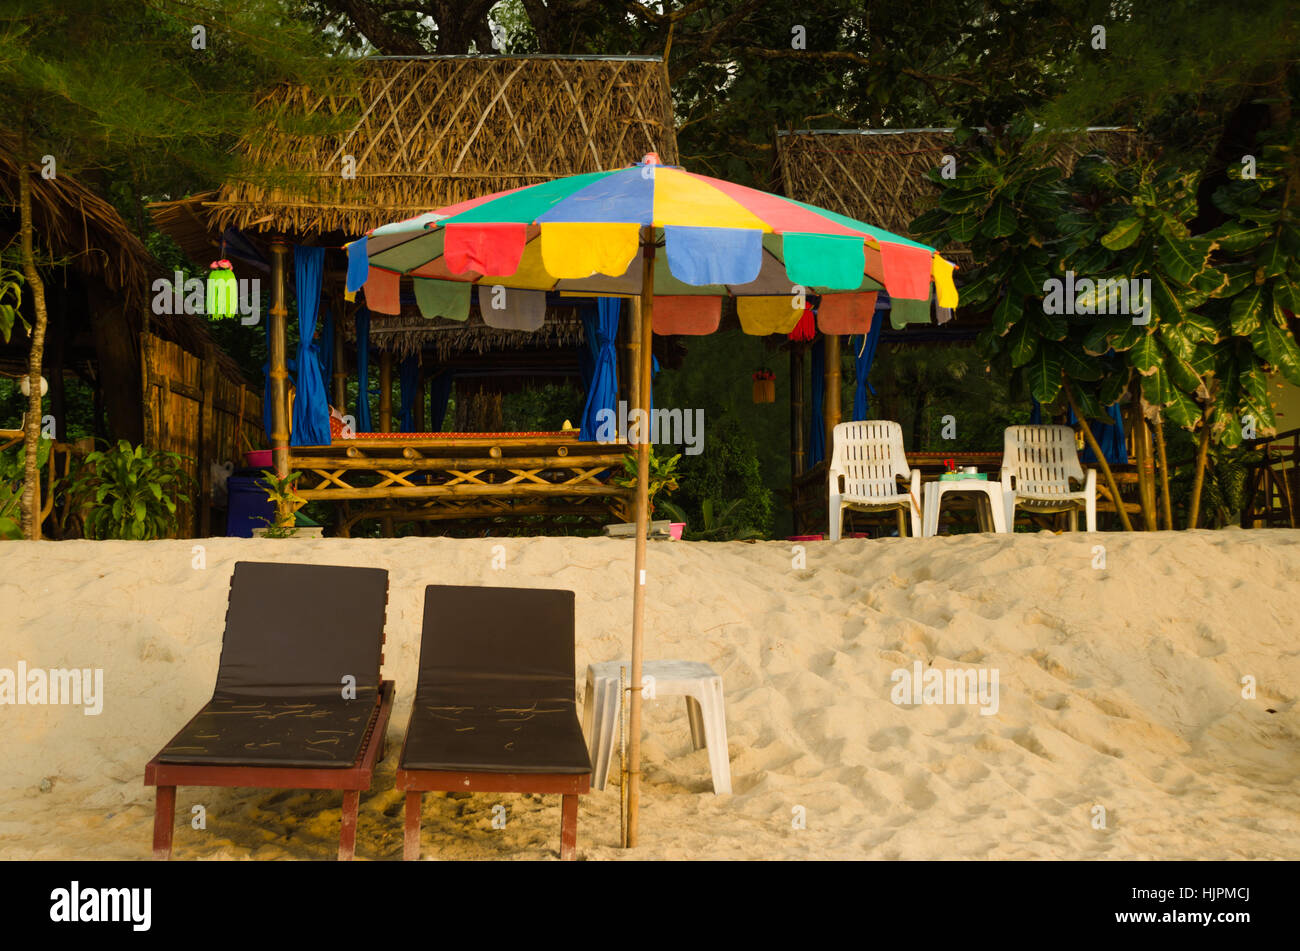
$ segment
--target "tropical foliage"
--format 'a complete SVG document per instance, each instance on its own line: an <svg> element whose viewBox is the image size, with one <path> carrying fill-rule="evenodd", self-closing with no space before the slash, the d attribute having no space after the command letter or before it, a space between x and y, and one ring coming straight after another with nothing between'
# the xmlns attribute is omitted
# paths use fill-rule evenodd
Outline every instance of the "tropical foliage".
<svg viewBox="0 0 1300 951"><path fill-rule="evenodd" d="M85 536L94 539L144 540L165 538L175 534L179 526L178 505L191 499L186 490L192 480L183 467L183 457L177 453L146 449L121 439L113 448L87 454L70 488L75 507L85 507Z"/></svg>

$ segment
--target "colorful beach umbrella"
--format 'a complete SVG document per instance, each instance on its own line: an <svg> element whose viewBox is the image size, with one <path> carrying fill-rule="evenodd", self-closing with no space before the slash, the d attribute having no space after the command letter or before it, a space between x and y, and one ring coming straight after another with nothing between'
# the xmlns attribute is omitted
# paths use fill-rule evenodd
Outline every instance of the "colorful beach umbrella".
<svg viewBox="0 0 1300 951"><path fill-rule="evenodd" d="M422 314L465 320L476 284L484 322L524 329L541 325L547 292L579 296L635 297L641 300L641 412L648 411L651 333L707 333L718 328L722 296L735 296L742 329L751 334L788 333L799 323L807 298L819 298L818 319L825 333L866 333L870 328L877 292L884 287L890 296L894 323L927 318L932 297L941 308L957 306L952 266L931 247L815 206L661 164L653 153L631 168L571 176L469 200L375 229L349 246L348 292L364 291L370 311L399 313L401 278L409 277ZM639 774L641 695L649 446L639 444L629 738L628 845L636 845Z"/></svg>

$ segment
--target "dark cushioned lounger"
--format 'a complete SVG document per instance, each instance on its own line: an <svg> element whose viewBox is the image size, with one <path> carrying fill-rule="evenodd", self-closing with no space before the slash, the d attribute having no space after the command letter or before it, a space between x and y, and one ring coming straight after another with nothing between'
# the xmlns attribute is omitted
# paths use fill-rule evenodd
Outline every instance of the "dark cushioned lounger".
<svg viewBox="0 0 1300 951"><path fill-rule="evenodd" d="M431 585L426 588L417 691L399 765L396 785L407 792L404 858L418 858L420 815L423 791L459 791L561 793L562 799L561 858L575 856L577 796L589 790L591 765L575 709L574 593L560 590Z"/></svg>
<svg viewBox="0 0 1300 951"><path fill-rule="evenodd" d="M213 697L146 767L146 785L157 785L154 852L161 859L170 854L176 786L244 786L270 788L321 788L345 790L339 858L353 857L359 791L370 787L374 764L382 758L384 738L392 703L392 683L379 680L387 597L387 572L381 569L270 563L239 562L234 567L217 681Z"/></svg>

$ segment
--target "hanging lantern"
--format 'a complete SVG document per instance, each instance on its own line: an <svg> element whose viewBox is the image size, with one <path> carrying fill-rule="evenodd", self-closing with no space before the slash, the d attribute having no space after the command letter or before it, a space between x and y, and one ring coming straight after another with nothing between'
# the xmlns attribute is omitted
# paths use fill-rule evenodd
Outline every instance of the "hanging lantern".
<svg viewBox="0 0 1300 951"><path fill-rule="evenodd" d="M775 374L767 368L761 368L753 373L753 402L757 404L762 403L775 403Z"/></svg>
<svg viewBox="0 0 1300 951"><path fill-rule="evenodd" d="M235 317L238 313L238 288L230 260L222 259L211 263L206 288L206 311L210 317L221 319Z"/></svg>

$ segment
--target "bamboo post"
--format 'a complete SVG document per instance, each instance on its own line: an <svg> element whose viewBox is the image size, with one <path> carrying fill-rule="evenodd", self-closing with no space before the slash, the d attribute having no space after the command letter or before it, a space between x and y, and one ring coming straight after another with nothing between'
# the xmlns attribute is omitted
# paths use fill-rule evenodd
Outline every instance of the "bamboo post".
<svg viewBox="0 0 1300 951"><path fill-rule="evenodd" d="M203 347L202 366L202 386L200 410L200 447L198 464L201 498L199 506L199 537L208 537L211 533L212 497L212 463L216 461L215 457L217 448L214 405L217 383L215 347L210 342Z"/></svg>
<svg viewBox="0 0 1300 951"><path fill-rule="evenodd" d="M790 436L791 458L791 499L794 534L802 534L798 497L797 478L804 473L805 464L804 431L803 427L804 407L804 348L802 343L791 343L789 358L790 372Z"/></svg>
<svg viewBox="0 0 1300 951"><path fill-rule="evenodd" d="M1213 404L1208 400L1202 412L1202 427L1199 439L1196 460L1195 473L1189 509L1187 529L1194 529L1198 527L1200 505L1210 438L1210 418Z"/></svg>
<svg viewBox="0 0 1300 951"><path fill-rule="evenodd" d="M1075 415L1083 424L1083 434L1086 442L1098 461L1108 488L1115 503L1117 513L1122 525L1126 531L1133 531L1133 527L1123 504L1115 478L1107 460L1079 407L1067 378L1064 382L1064 388L1069 404Z"/></svg>
<svg viewBox="0 0 1300 951"><path fill-rule="evenodd" d="M640 772L643 637L646 582L646 540L649 518L648 492L650 451L648 422L651 369L655 239L653 226L644 228L643 268L639 334L639 389L636 406L643 412L643 423L636 448L638 477L637 482L634 563L633 631L632 635L630 701L627 826L627 846L632 849L637 845Z"/></svg>
<svg viewBox="0 0 1300 951"><path fill-rule="evenodd" d="M1139 493L1145 531L1157 531L1156 517L1153 451L1150 429L1143 410L1143 400L1139 385L1135 380L1134 387L1133 411L1135 416L1134 435L1139 481Z"/></svg>
<svg viewBox="0 0 1300 951"><path fill-rule="evenodd" d="M1163 527L1167 530L1173 530L1172 505L1170 495L1169 474L1166 447L1163 431L1162 414L1157 410L1153 423L1160 473L1162 514L1163 518Z"/></svg>
<svg viewBox="0 0 1300 951"><path fill-rule="evenodd" d="M392 352L384 349L380 354L380 373L379 386L380 390L379 413L380 432L387 433L392 432L392 369L393 365Z"/></svg>
<svg viewBox="0 0 1300 951"><path fill-rule="evenodd" d="M627 666L619 666L619 707L620 743L620 847L627 848L627 796L628 790L627 775L627 746L628 726L627 703Z"/></svg>
<svg viewBox="0 0 1300 951"><path fill-rule="evenodd" d="M286 300L286 263L289 247L283 236L276 236L271 242L271 301L269 309L270 328L269 359L269 382L267 398L271 400L271 414L272 432L268 435L272 451L273 466L277 477L283 479L289 473L288 384L286 330L287 307ZM277 519L284 517L285 513L277 513Z"/></svg>
<svg viewBox="0 0 1300 951"><path fill-rule="evenodd" d="M825 358L824 398L823 403L824 445L827 460L831 458L833 450L833 429L841 420L841 340L839 335L827 334L824 336Z"/></svg>

